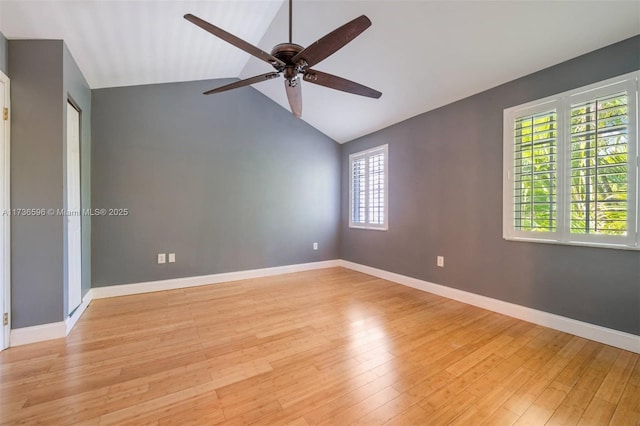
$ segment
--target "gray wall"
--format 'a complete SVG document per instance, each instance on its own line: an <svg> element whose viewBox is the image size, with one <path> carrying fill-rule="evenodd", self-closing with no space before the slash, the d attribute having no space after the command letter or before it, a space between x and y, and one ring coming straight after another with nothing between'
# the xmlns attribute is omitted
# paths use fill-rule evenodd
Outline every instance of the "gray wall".
<svg viewBox="0 0 640 426"><path fill-rule="evenodd" d="M4 35L0 31L0 70L6 75L8 75L8 42Z"/></svg>
<svg viewBox="0 0 640 426"><path fill-rule="evenodd" d="M640 69L640 40L639 36L577 58L416 117L346 144L342 146L342 186L341 255L343 259L580 320L640 335L640 252L507 241L502 239L502 116L505 108L520 104L618 75ZM348 154L386 143L389 143L390 191L389 231L385 232L348 228ZM445 268L436 267L436 255L445 255Z"/></svg>
<svg viewBox="0 0 640 426"><path fill-rule="evenodd" d="M94 208L128 208L131 214L125 217L94 217L92 225L92 286L100 286L193 276L333 259L338 257L340 149L337 144L292 115L250 87L205 97L201 92L230 81L216 80L93 90L92 96L92 203ZM156 254L176 252L177 263L157 265ZM313 241L319 242L319 251L312 251Z"/></svg>
<svg viewBox="0 0 640 426"><path fill-rule="evenodd" d="M66 104L69 96L82 108L81 159L82 202L84 207L90 206L91 91L75 62L61 40L12 40L8 42L12 92L11 163L11 208L60 209L64 207L66 128ZM12 328L18 328L61 321L66 318L65 222L62 216L48 215L44 217L13 216L11 225L12 275ZM83 295L91 287L90 253L90 218L83 218Z"/></svg>
<svg viewBox="0 0 640 426"><path fill-rule="evenodd" d="M80 138L81 148L81 205L83 209L90 208L91 204L91 90L74 59L65 44L63 50L63 97L62 101L63 107L63 134L66 144L67 102L69 98L81 111L81 133ZM82 296L86 294L91 287L91 216L82 216ZM66 287L65 285L64 312L68 312L67 305ZM66 282L66 261L65 264L65 284ZM66 188L66 172L64 176ZM65 241L66 239L66 228L65 230ZM66 160L66 155L62 158Z"/></svg>
<svg viewBox="0 0 640 426"><path fill-rule="evenodd" d="M11 208L44 208L62 209L63 202L63 108L61 108L63 72L63 42L52 40L10 40L9 45L9 58L11 81L12 115L11 138ZM11 223L11 279L12 327L16 328L54 322L63 321L63 219L55 216L33 217L14 216Z"/></svg>

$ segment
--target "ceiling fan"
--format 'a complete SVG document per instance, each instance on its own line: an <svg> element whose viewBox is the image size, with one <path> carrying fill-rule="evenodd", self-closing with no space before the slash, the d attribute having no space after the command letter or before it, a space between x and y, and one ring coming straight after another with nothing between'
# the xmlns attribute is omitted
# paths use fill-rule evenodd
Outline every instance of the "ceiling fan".
<svg viewBox="0 0 640 426"><path fill-rule="evenodd" d="M379 99L382 93L358 83L330 74L319 71L311 68L343 47L359 35L371 25L371 21L364 15L358 17L336 29L305 48L292 42L292 0L289 0L289 42L276 45L272 50L270 54L208 22L191 14L185 14L184 18L212 34L259 59L271 64L275 71L256 76L229 84L204 92L205 95L222 92L276 78L283 74L286 93L294 117L300 117L302 113L301 78L307 82L354 94Z"/></svg>

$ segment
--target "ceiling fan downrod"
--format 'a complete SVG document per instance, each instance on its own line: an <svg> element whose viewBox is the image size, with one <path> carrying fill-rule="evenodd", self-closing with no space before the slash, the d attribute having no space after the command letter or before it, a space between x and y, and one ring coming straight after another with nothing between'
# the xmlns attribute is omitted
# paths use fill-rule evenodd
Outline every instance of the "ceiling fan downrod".
<svg viewBox="0 0 640 426"><path fill-rule="evenodd" d="M292 41L292 1L294 0L289 0L289 42L291 45Z"/></svg>

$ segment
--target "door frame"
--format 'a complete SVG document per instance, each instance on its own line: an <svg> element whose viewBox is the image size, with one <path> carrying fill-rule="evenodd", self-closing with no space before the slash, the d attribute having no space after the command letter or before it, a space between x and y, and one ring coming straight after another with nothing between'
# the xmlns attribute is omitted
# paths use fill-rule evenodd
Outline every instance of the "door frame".
<svg viewBox="0 0 640 426"><path fill-rule="evenodd" d="M70 238L70 230L69 228L71 216L66 217L64 227L66 245L65 243L66 278L67 294L65 318L70 317L73 313L82 303L82 228L82 163L81 159L82 151L82 126L83 112L79 105L71 95L67 93L67 109L69 105L78 112L78 182L77 188L78 192L79 214L77 217L79 221L80 245L80 255L77 266L79 270L80 290L80 300L77 306L71 307L69 302L71 298L71 288L70 283L71 271L69 267L72 264L69 256ZM69 143L68 136L66 136L65 151L65 198L65 209L69 211L68 198L70 184L69 179L69 166L68 159ZM69 125L67 116L65 126ZM66 133L68 134L68 128Z"/></svg>
<svg viewBox="0 0 640 426"><path fill-rule="evenodd" d="M0 305L2 308L0 319L2 326L0 345L0 350L8 348L10 343L11 317L11 273L10 268L11 264L10 247L10 202L10 125L11 121L10 96L10 78L0 70L0 80L5 86L4 99L0 100L2 108L7 108L9 116L5 122L3 139L0 145L0 161L2 161L4 172L0 179L2 187L0 190L0 218L2 230L2 238L0 252L1 256L0 263L2 267L2 273L0 276L0 289L2 292L2 302ZM7 325L4 324L4 315L7 314ZM4 117L0 116L0 120L4 120ZM5 114L2 110L1 114Z"/></svg>

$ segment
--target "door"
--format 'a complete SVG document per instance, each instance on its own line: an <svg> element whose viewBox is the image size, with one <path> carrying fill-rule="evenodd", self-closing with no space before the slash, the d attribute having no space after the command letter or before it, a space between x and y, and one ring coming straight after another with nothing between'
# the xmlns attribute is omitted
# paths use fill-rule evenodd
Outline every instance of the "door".
<svg viewBox="0 0 640 426"><path fill-rule="evenodd" d="M9 158L10 154L9 133L10 124L9 117L9 78L0 71L0 299L1 316L0 350L9 347L10 325L10 212L9 181L10 163Z"/></svg>
<svg viewBox="0 0 640 426"><path fill-rule="evenodd" d="M67 105L67 146L66 150L67 168L66 175L67 181L66 194L67 204L66 208L67 214L67 257L68 299L68 314L71 315L81 302L81 216L80 183L80 111L69 101Z"/></svg>

